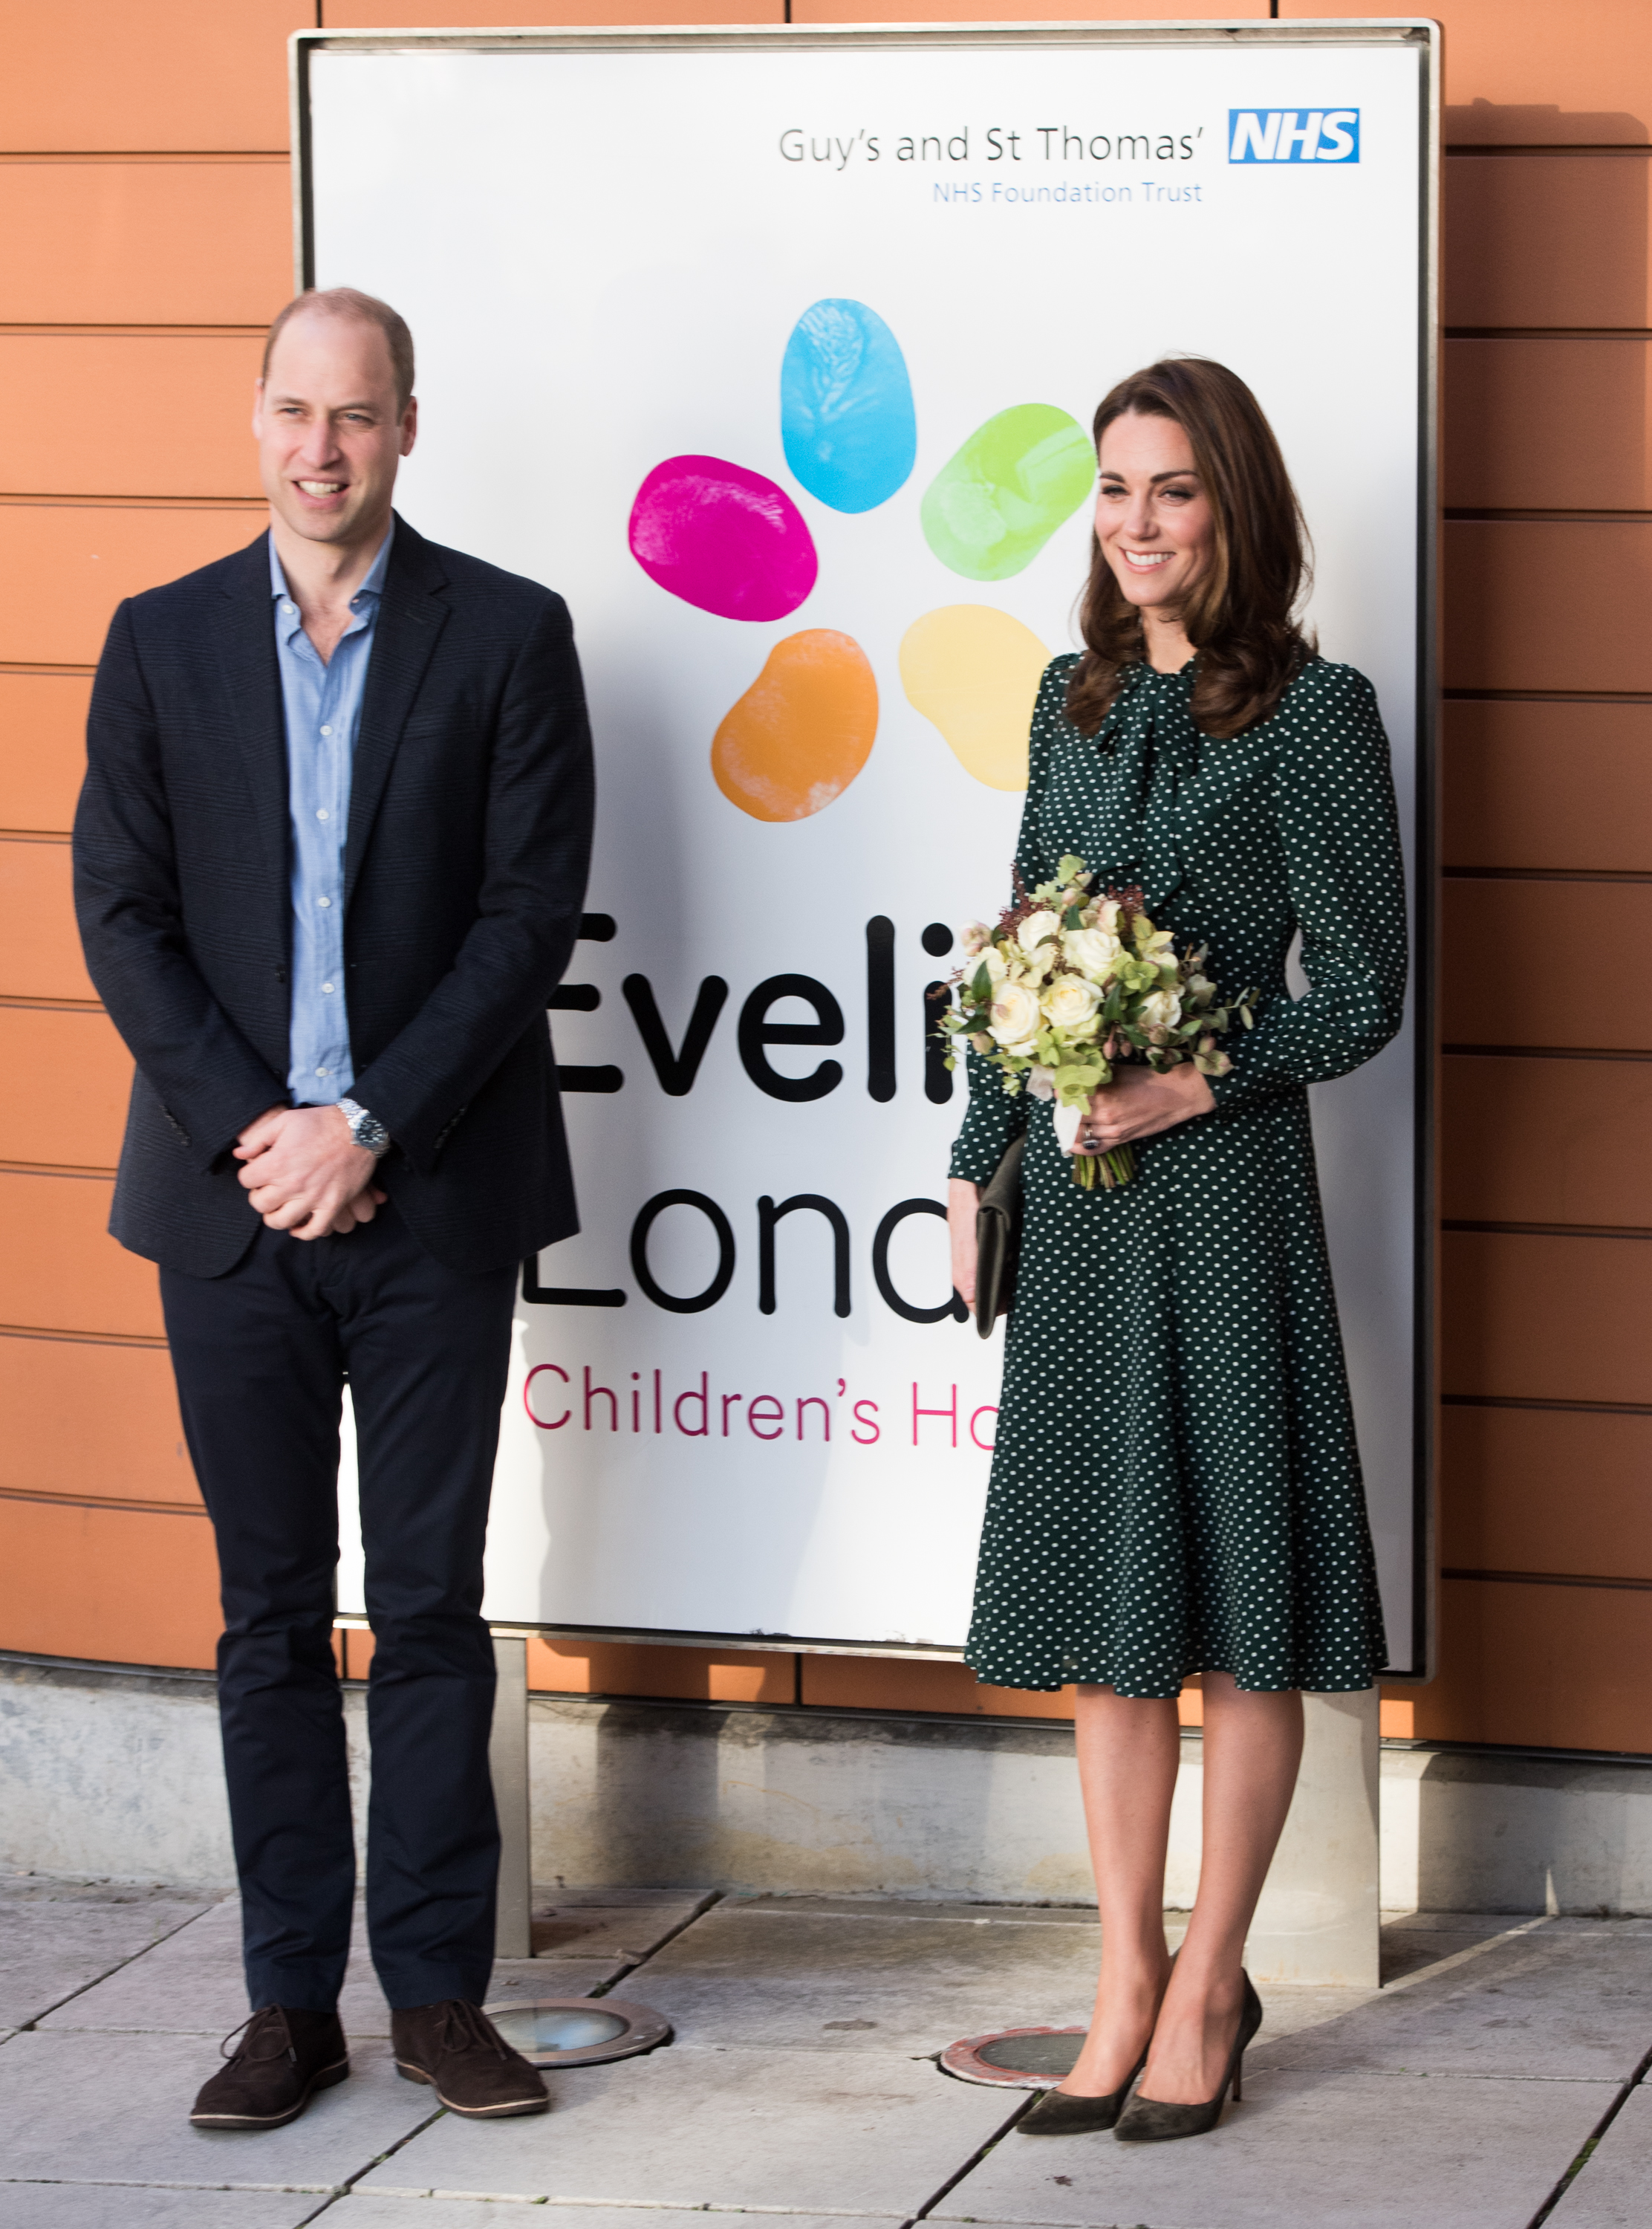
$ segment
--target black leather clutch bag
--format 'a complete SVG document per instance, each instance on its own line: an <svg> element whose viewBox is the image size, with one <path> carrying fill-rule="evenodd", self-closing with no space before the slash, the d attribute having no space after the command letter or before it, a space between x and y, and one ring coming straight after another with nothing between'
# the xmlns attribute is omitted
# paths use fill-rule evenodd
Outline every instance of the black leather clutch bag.
<svg viewBox="0 0 1652 2229"><path fill-rule="evenodd" d="M979 1197L976 1220L977 1259L975 1319L979 1337L989 1338L998 1316L1008 1314L1012 1306L1021 1234L1023 1207L1021 1169L1025 1144L1024 1134L1013 1140Z"/></svg>

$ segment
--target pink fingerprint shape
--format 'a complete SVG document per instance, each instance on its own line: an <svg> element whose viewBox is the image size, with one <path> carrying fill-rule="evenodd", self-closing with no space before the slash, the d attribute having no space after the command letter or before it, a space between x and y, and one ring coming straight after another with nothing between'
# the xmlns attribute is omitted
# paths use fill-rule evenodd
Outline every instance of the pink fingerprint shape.
<svg viewBox="0 0 1652 2229"><path fill-rule="evenodd" d="M719 458L684 454L667 459L651 471L637 492L629 522L629 547L640 567L662 588L701 609L733 620L766 621L785 617L804 602L815 586L819 563L807 524L784 491L767 478Z"/></svg>

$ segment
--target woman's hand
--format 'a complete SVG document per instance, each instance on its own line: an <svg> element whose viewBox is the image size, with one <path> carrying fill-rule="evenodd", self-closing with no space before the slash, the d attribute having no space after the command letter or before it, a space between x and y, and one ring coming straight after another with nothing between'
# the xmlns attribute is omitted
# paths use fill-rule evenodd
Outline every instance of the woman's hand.
<svg viewBox="0 0 1652 2229"><path fill-rule="evenodd" d="M976 1295L977 1254L976 1222L981 1187L968 1180L951 1179L948 1188L948 1222L950 1237L952 1283L958 1295L967 1307L973 1307Z"/></svg>
<svg viewBox="0 0 1652 2229"><path fill-rule="evenodd" d="M1096 1093L1080 1129L1075 1151L1097 1155L1129 1142L1152 1136L1210 1111L1216 1103L1207 1080L1190 1062L1161 1074L1146 1066L1120 1065L1112 1082Z"/></svg>

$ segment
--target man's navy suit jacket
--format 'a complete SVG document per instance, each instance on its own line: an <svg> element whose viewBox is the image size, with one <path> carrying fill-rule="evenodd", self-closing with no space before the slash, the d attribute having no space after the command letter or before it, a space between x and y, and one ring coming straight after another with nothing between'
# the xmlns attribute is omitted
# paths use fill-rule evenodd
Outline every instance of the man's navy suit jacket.
<svg viewBox="0 0 1652 2229"><path fill-rule="evenodd" d="M542 587L425 540L399 518L375 634L355 755L345 851L345 967L355 1098L386 1125L393 1140L380 1179L415 1237L435 1259L460 1272L503 1267L575 1230L577 1218L546 1012L580 927L593 809L593 774L582 686L566 605ZM289 774L266 536L240 553L121 604L96 674L74 842L76 904L90 974L138 1065L109 1228L126 1248L182 1273L212 1278L234 1267L259 1228L230 1151L239 1132L268 1107L288 1103L291 935Z"/></svg>

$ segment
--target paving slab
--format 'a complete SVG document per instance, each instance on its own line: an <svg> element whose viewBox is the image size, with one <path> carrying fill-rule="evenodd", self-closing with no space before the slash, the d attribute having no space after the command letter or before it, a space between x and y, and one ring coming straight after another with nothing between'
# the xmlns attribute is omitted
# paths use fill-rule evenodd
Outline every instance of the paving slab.
<svg viewBox="0 0 1652 2229"><path fill-rule="evenodd" d="M1652 2090L1642 2084L1631 2091L1609 2128L1549 2217L1547 2229L1644 2229L1652 2213Z"/></svg>
<svg viewBox="0 0 1652 2229"><path fill-rule="evenodd" d="M1041 1924L910 1915L910 1911L833 1914L717 1906L628 1978L626 1988L670 2017L680 2040L690 2044L807 2051L934 2053L964 2036L1001 2027L1066 2024L1087 2019L1096 1985L1100 1937L1093 1917Z"/></svg>
<svg viewBox="0 0 1652 2229"><path fill-rule="evenodd" d="M323 2218L329 2229L509 2229L525 2217L501 2215L496 2201L375 2196L357 2191L336 2202ZM638 2224L638 2209L559 2206L553 2212L524 2218L544 2225L544 2229L708 2229L704 2213L648 2207L644 2223ZM784 2229L887 2229L901 2216L788 2214L784 2217Z"/></svg>
<svg viewBox="0 0 1652 2229"><path fill-rule="evenodd" d="M715 1900L711 1894L656 1903L592 1905L546 1895L539 1891L532 1912L532 1946L535 1957L617 1959L633 1962L646 1957Z"/></svg>
<svg viewBox="0 0 1652 2229"><path fill-rule="evenodd" d="M1382 1982L1386 1985L1470 1948L1494 1940L1515 1928L1528 1925L1534 1915L1413 1914L1383 1916L1380 1950Z"/></svg>
<svg viewBox="0 0 1652 2229"><path fill-rule="evenodd" d="M1623 1937L1599 1932L1540 1930L1507 1940L1432 1980L1425 1974L1404 1990L1366 2001L1341 2019L1316 2025L1310 2033L1283 2035L1265 2027L1248 2062L1260 2068L1366 2068L1375 2072L1559 2079L1628 2078L1652 2044L1652 1937Z"/></svg>
<svg viewBox="0 0 1652 2229"><path fill-rule="evenodd" d="M427 2089L402 2081L382 2046L355 2053L351 2078L319 2094L299 2120L281 2129L254 2134L194 2130L186 2118L196 2090L219 2062L203 2039L138 2034L123 2040L118 2050L91 2050L84 2034L36 2031L19 2035L0 2052L0 2127L5 2130L0 2178L11 2184L60 2179L68 2168L88 2181L319 2192L338 2188L429 2119L434 2103Z"/></svg>
<svg viewBox="0 0 1652 2229"><path fill-rule="evenodd" d="M0 1880L0 2028L21 2028L202 1914L210 1901L146 1891L55 1884L25 1876Z"/></svg>
<svg viewBox="0 0 1652 2229"><path fill-rule="evenodd" d="M637 2059L547 2074L554 2108L548 2116L483 2125L444 2116L362 2181L365 2194L574 2202L596 2206L912 2215L1024 2102L941 2077L932 2062L893 2055L689 2049L678 2045Z"/></svg>
<svg viewBox="0 0 1652 2229"><path fill-rule="evenodd" d="M125 2185L48 2184L0 2184L0 2229L297 2229L312 2219L326 2200L313 2193L211 2190L147 2189ZM484 2229L497 2229L496 2219Z"/></svg>
<svg viewBox="0 0 1652 2229"><path fill-rule="evenodd" d="M1524 2229L1616 2093L1609 2083L1390 2077L1362 2072L1246 2074L1245 2104L1229 2107L1219 2129L1200 2140L1140 2147L1117 2144L1109 2134L1034 2140L1011 2133L940 2202L932 2219L949 2223L1082 2225L1086 2229Z"/></svg>

